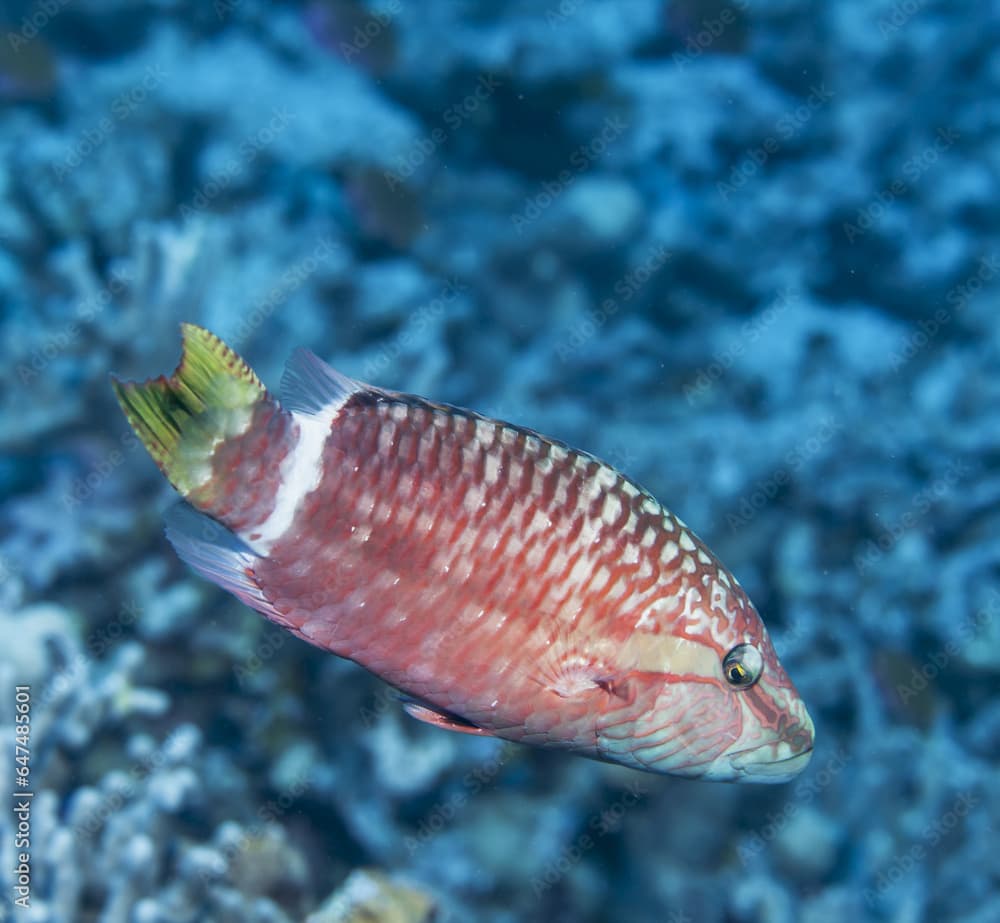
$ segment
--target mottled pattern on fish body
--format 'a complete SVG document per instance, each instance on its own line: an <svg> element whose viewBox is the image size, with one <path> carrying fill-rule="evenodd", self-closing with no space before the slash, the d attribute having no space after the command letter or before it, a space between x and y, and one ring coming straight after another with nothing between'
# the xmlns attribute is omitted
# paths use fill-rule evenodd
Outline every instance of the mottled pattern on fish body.
<svg viewBox="0 0 1000 923"><path fill-rule="evenodd" d="M307 638L355 659L407 691L468 720L515 737L544 737L593 750L594 701L607 696L593 680L616 671L615 654L636 627L627 615L652 596L662 575L661 553L669 540L660 508L604 464L523 430L423 401L362 393L350 399L336 416L324 449L319 485L305 496L292 524L256 569L258 580L279 611ZM544 693L579 699L579 708L567 710L563 701L547 708Z"/></svg>
<svg viewBox="0 0 1000 923"><path fill-rule="evenodd" d="M413 695L508 738L563 746L602 756L597 729L631 719L631 702L610 694L606 686L634 672L669 672L668 646L655 644L659 635L710 637L713 623L690 604L706 600L726 618L724 636L713 639L719 661L756 618L740 588L689 530L642 490L604 463L526 430L416 398L363 391L351 397L335 414L321 456L316 487L303 494L294 519L254 571L259 585L288 623L311 641L356 660Z"/></svg>
<svg viewBox="0 0 1000 923"><path fill-rule="evenodd" d="M640 487L602 462L528 430L417 397L353 384L307 355L294 360L292 411L265 395L244 432L211 447L210 473L187 495L254 549L231 560L179 535L170 537L189 562L282 625L323 648L357 661L414 698L418 716L537 745L560 747L642 769L727 779L753 775L783 779L804 766L812 745L812 724L779 663L757 613L735 580L690 530ZM727 653L750 644L761 662L748 688L734 689L725 674ZM330 390L325 399L303 409L301 391L311 380ZM230 487L235 481L247 484L245 501Z"/></svg>

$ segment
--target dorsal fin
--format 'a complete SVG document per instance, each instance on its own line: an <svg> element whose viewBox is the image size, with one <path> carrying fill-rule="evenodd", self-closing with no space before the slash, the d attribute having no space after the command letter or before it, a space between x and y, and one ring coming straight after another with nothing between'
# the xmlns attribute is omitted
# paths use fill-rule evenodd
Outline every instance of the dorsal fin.
<svg viewBox="0 0 1000 923"><path fill-rule="evenodd" d="M280 388L282 406L289 411L313 414L341 405L352 395L365 387L362 383L349 378L331 367L308 349L300 347L295 350L287 362L282 376Z"/></svg>

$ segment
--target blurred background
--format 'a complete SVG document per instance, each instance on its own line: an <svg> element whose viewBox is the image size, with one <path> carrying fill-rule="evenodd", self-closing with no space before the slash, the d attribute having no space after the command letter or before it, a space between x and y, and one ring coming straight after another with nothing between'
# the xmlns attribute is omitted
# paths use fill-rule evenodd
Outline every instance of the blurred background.
<svg viewBox="0 0 1000 923"><path fill-rule="evenodd" d="M757 923L1000 921L1000 321L1000 54L1000 5L994 0L517 0L489 2L182 0L5 0L0 32L0 780L14 784L14 685L31 685L31 909L14 908L16 816L0 812L4 913L32 923L283 923L287 921ZM736 573L757 604L818 726L815 759L793 784L770 787L685 782L438 731L404 717L391 694L366 672L295 640L187 570L163 538L161 516L175 496L128 431L108 386L108 371L141 378L174 368L182 319L204 325L231 342L273 387L290 350L304 344L349 375L505 417L593 452L630 474L686 520Z"/></svg>

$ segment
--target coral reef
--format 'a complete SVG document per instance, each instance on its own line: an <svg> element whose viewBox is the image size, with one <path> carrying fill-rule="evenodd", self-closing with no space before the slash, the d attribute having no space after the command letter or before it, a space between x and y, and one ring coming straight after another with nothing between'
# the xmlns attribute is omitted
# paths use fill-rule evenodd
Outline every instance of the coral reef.
<svg viewBox="0 0 1000 923"><path fill-rule="evenodd" d="M13 917L38 923L159 923L247 921L793 923L999 920L1000 426L998 22L996 3L652 0L410 4L399 0L14 2L5 5L0 74L0 589L0 780L15 779L15 686L30 686L31 901ZM810 769L787 787L723 786L678 781L439 731L411 721L374 678L281 632L186 570L162 538L162 513L173 497L117 412L106 375L143 376L173 367L179 320L203 323L233 343L273 386L292 347L306 345L352 376L458 403L538 429L602 456L650 488L708 541L748 588L817 723L817 750ZM9 903L18 882L17 815L0 811L0 880Z"/></svg>

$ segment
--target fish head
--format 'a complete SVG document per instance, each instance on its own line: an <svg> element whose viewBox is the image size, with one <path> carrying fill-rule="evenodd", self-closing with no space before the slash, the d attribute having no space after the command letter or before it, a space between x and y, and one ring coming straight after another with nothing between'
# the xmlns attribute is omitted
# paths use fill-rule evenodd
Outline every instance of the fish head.
<svg viewBox="0 0 1000 923"><path fill-rule="evenodd" d="M760 616L741 589L728 594L729 605L709 608L700 603L685 605L683 617L660 625L661 630L634 631L622 651L631 669L608 687L612 692L597 725L598 747L602 758L649 771L715 781L779 783L790 780L807 766L813 750L814 726L801 697L779 661Z"/></svg>

